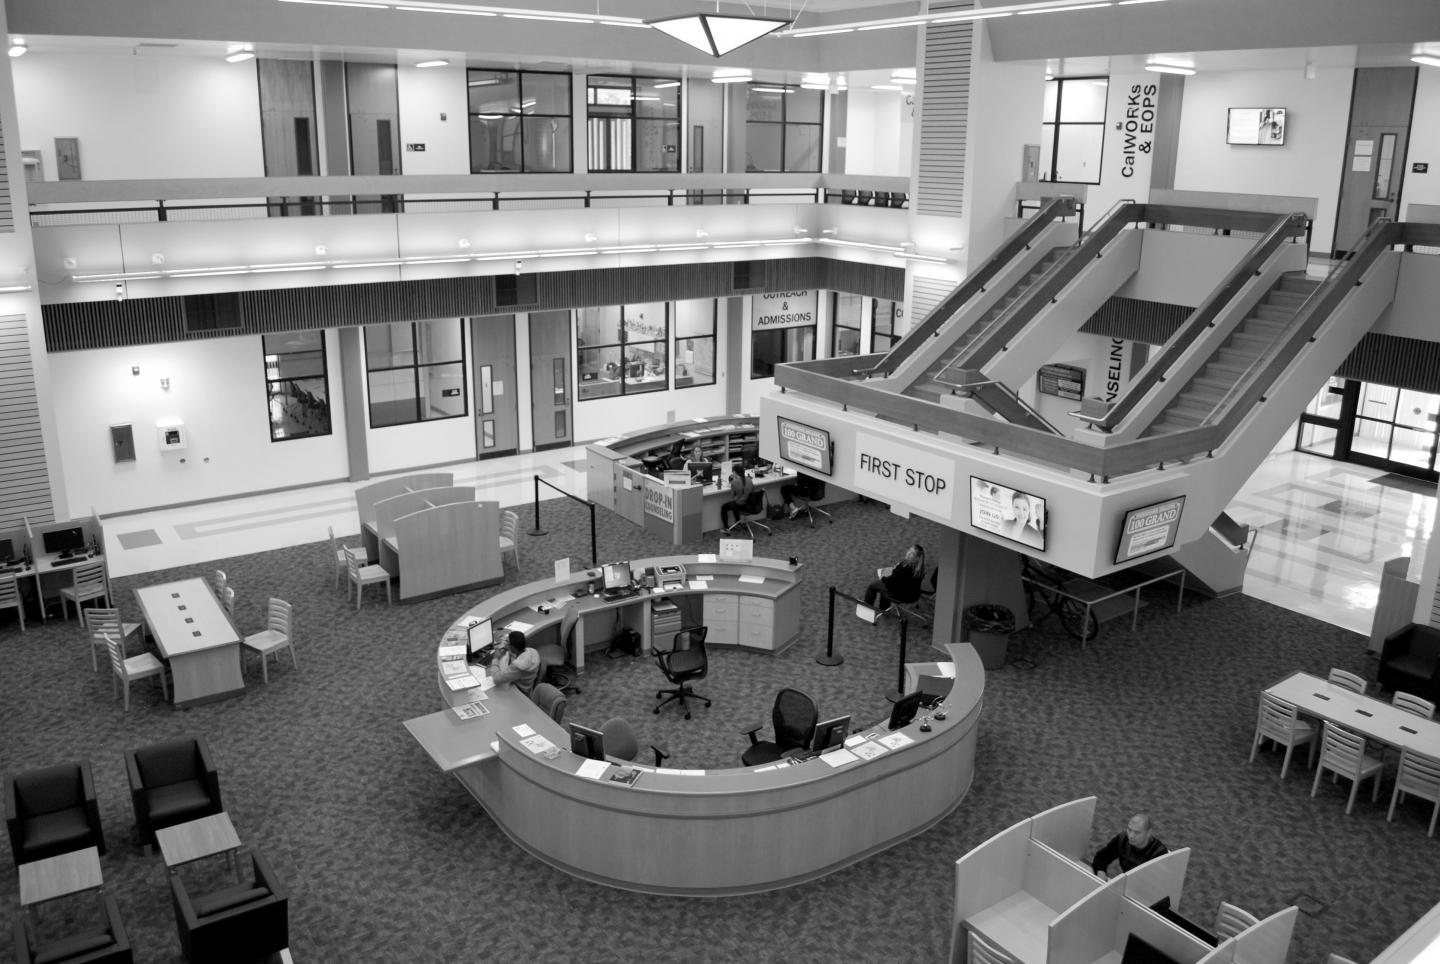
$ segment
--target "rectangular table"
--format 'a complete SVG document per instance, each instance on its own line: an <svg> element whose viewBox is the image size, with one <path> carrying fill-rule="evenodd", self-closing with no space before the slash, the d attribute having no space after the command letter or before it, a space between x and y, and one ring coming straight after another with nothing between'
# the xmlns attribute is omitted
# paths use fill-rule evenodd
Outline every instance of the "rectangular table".
<svg viewBox="0 0 1440 964"><path fill-rule="evenodd" d="M89 847L84 849L22 864L18 867L20 904L29 911L32 924L36 924L35 916L38 905L45 902L103 887L103 879L97 847Z"/></svg>
<svg viewBox="0 0 1440 964"><path fill-rule="evenodd" d="M156 840L167 868L173 873L180 865L223 853L229 862L230 855L240 847L240 840L227 813L223 812L156 830Z"/></svg>
<svg viewBox="0 0 1440 964"><path fill-rule="evenodd" d="M240 662L240 636L206 582L199 577L138 589L136 593L145 621L162 654L169 663L173 680L172 701L178 706L206 702L240 694L244 688Z"/></svg>
<svg viewBox="0 0 1440 964"><path fill-rule="evenodd" d="M1365 737L1398 748L1405 748L1430 756L1440 756L1440 724L1397 708L1386 702L1330 684L1327 680L1304 672L1296 672L1268 688L1265 692L1297 706L1302 714L1333 722Z"/></svg>

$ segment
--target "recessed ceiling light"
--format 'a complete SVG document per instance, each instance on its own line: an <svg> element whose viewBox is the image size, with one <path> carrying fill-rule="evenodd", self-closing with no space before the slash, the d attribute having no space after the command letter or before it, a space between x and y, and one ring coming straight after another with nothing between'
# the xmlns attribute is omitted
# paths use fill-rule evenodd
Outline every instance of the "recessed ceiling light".
<svg viewBox="0 0 1440 964"><path fill-rule="evenodd" d="M449 61L444 59L436 59L419 62L415 65L418 68L429 68L440 67L449 65Z"/></svg>
<svg viewBox="0 0 1440 964"><path fill-rule="evenodd" d="M1411 56L1411 61L1422 65L1434 67L1440 67L1440 56L1422 55ZM12 47L12 56L16 56Z"/></svg>
<svg viewBox="0 0 1440 964"><path fill-rule="evenodd" d="M1159 63L1145 64L1146 71L1183 75L1187 76L1196 74L1195 69L1183 66Z"/></svg>
<svg viewBox="0 0 1440 964"><path fill-rule="evenodd" d="M897 84L881 84L879 85L871 85L871 90L901 91L904 89Z"/></svg>
<svg viewBox="0 0 1440 964"><path fill-rule="evenodd" d="M256 54L252 51L245 50L241 50L230 53L224 59L230 63L240 63L254 58Z"/></svg>

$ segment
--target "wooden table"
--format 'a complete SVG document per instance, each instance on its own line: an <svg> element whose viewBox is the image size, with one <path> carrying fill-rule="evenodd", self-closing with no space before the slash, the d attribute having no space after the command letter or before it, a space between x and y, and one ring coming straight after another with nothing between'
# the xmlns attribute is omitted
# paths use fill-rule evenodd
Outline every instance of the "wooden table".
<svg viewBox="0 0 1440 964"><path fill-rule="evenodd" d="M1333 685L1323 678L1297 671L1264 691L1297 706L1302 714L1329 721L1373 740L1401 749L1406 748L1432 757L1440 756L1440 724L1397 708L1389 703Z"/></svg>
<svg viewBox="0 0 1440 964"><path fill-rule="evenodd" d="M169 663L173 680L172 699L177 706L213 701L242 693L244 688L240 659L240 636L206 582L199 577L137 589L136 593L145 621L162 654Z"/></svg>
<svg viewBox="0 0 1440 964"><path fill-rule="evenodd" d="M39 925L35 915L39 904L90 890L103 889L103 879L97 847L89 848L22 864L18 867L20 904L29 911L32 924Z"/></svg>
<svg viewBox="0 0 1440 964"><path fill-rule="evenodd" d="M240 846L240 840L227 813L223 812L157 830L156 839L166 866L173 874L181 865L219 854L225 854L228 862L231 856Z"/></svg>

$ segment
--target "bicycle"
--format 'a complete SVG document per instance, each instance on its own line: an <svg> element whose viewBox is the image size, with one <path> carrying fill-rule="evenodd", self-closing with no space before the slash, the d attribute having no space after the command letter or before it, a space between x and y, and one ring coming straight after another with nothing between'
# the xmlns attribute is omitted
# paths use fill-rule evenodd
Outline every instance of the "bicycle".
<svg viewBox="0 0 1440 964"><path fill-rule="evenodd" d="M1083 644L1098 637L1099 622L1091 608L1086 603L1065 592L1065 584L1074 575L1059 567L1025 556L1021 577L1025 586L1027 614L1032 625L1036 625L1053 613L1058 616L1062 627Z"/></svg>

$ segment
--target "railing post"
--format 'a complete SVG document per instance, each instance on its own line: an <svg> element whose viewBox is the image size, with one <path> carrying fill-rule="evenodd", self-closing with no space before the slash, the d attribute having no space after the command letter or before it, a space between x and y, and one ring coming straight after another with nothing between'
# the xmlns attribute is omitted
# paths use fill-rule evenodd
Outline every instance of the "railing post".
<svg viewBox="0 0 1440 964"><path fill-rule="evenodd" d="M158 221L163 222L168 221L168 213L166 208L164 199L159 199L158 204L157 213Z"/></svg>
<svg viewBox="0 0 1440 964"><path fill-rule="evenodd" d="M534 489L533 504L534 526L529 534L533 536L547 535L546 531L541 527L540 490L540 476L536 473L533 477L533 485Z"/></svg>
<svg viewBox="0 0 1440 964"><path fill-rule="evenodd" d="M596 505L592 500L587 503L590 513L591 553L592 558L591 567L593 568L599 566L598 559L596 528Z"/></svg>
<svg viewBox="0 0 1440 964"><path fill-rule="evenodd" d="M834 614L837 591L833 585L829 587L828 596L829 602L828 611L826 652L814 658L818 664L828 666L836 666L844 662L843 656L836 656L833 649L834 637Z"/></svg>
<svg viewBox="0 0 1440 964"><path fill-rule="evenodd" d="M900 627L900 632L898 654L897 681L895 689L886 693L886 699L892 702L897 702L904 693L905 679L905 668L907 653L908 621L902 612L899 617Z"/></svg>

